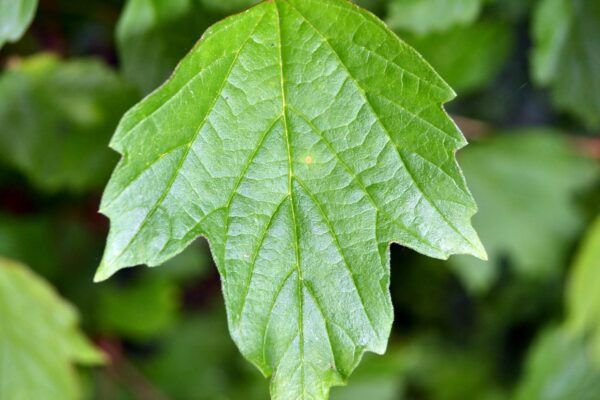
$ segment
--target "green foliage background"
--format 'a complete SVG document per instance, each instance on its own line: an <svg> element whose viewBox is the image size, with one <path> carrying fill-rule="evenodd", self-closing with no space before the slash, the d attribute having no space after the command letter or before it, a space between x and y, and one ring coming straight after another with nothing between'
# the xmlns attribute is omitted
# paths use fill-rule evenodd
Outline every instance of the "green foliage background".
<svg viewBox="0 0 600 400"><path fill-rule="evenodd" d="M600 399L600 223L592 223L600 213L600 47L600 3L594 0L461 0L364 0L357 3L373 11L428 60L458 93L458 98L446 106L471 143L457 157L480 209L473 222L491 257L487 264L466 256L452 257L446 262L432 260L400 246L392 246L392 298L395 309L394 330L385 356L368 355L345 387L332 389L332 399ZM0 46L0 64L0 256L29 265L0 261L0 360L11 360L0 364L0 399L36 399L47 381L65 382L55 398L116 399L267 399L268 382L239 355L228 334L219 280L206 243L200 240L165 266L151 270L136 268L121 272L108 283L92 284L106 238L109 223L97 213L101 191L118 158L106 145L123 113L167 78L174 67L210 24L253 3L248 0L138 0L40 1L33 22L22 38L6 34L5 25L25 30L32 2L23 2L24 15L2 12L3 7L15 7L18 2L0 0ZM47 318L59 320L64 313L70 333L42 332L33 344L20 338ZM102 359L76 331L73 306L79 311L80 328L106 357L104 366L75 368L73 363L94 364ZM68 350L47 370L32 368L58 347ZM51 284L64 300L43 300L49 296L40 286ZM11 282L15 268L21 271L23 290L17 290ZM23 370L31 374L28 385L13 386ZM65 335L65 344L57 345L55 335Z"/></svg>

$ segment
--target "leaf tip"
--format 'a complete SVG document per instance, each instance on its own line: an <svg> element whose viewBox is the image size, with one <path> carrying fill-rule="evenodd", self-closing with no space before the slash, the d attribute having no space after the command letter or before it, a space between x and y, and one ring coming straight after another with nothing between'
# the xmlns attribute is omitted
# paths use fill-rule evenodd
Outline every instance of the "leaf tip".
<svg viewBox="0 0 600 400"><path fill-rule="evenodd" d="M95 283L99 283L105 281L111 277L115 272L113 268L112 268L103 260L97 270L94 276L93 281Z"/></svg>
<svg viewBox="0 0 600 400"><path fill-rule="evenodd" d="M482 260L483 261L488 261L488 255L486 250L483 244L479 238L480 237L476 237L476 239L472 244L473 248L471 254L476 257Z"/></svg>
<svg viewBox="0 0 600 400"><path fill-rule="evenodd" d="M95 283L100 283L109 278L103 274L102 271L98 270L94 276L93 281Z"/></svg>

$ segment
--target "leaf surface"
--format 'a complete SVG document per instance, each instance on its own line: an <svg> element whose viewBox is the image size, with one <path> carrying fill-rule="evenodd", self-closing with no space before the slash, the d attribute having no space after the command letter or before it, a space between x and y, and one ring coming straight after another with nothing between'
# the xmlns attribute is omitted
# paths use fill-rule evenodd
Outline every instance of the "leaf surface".
<svg viewBox="0 0 600 400"><path fill-rule="evenodd" d="M0 50L6 42L14 42L21 38L33 19L37 5L37 0L0 0Z"/></svg>
<svg viewBox="0 0 600 400"><path fill-rule="evenodd" d="M260 4L209 29L166 84L127 113L110 143L123 157L105 191L101 211L112 219L106 250L95 279L104 280L121 268L139 264L158 265L180 252L199 235L207 236L222 279L230 330L239 348L265 375L273 375L271 391L275 399L326 399L330 386L343 384L365 351L384 352L393 319L389 291L389 243L396 242L441 259L458 252L485 257L485 251L469 222L476 209L453 155L467 142L440 106L455 94L419 55L369 13L343 0L275 0Z"/></svg>
<svg viewBox="0 0 600 400"><path fill-rule="evenodd" d="M600 39L600 3L596 0L544 0L539 2L534 14L532 35L534 42L531 65L533 78L541 85L550 88L554 102L560 108L578 117L591 128L600 127Z"/></svg>
<svg viewBox="0 0 600 400"><path fill-rule="evenodd" d="M64 400L78 399L80 395L74 363L97 364L103 362L103 356L94 348L77 328L78 318L74 309L57 295L52 288L23 265L0 258L0 361L0 399L33 399Z"/></svg>

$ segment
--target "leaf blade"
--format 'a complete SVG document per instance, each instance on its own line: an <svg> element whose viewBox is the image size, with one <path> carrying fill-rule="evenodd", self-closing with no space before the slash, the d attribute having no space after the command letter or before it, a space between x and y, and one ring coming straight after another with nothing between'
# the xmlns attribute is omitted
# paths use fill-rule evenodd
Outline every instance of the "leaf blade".
<svg viewBox="0 0 600 400"><path fill-rule="evenodd" d="M595 364L600 366L600 327L598 323L598 316L600 312L600 299L595 289L599 279L598 272L598 265L600 261L600 219L598 216L591 225L582 242L573 262L572 270L566 295L568 314L567 325L572 330L588 339Z"/></svg>
<svg viewBox="0 0 600 400"><path fill-rule="evenodd" d="M424 61L372 15L347 2L278 0L261 4L211 27L163 87L132 109L122 121L110 145L124 155L105 192L101 209L112 221L106 252L95 279L103 280L121 268L142 263L156 266L180 251L199 234L207 237L221 275L231 334L243 354L267 375L273 374L272 391L273 398L326 398L330 386L343 384L365 351L384 352L393 317L389 292L389 242L396 241L441 259L457 251L484 256L484 251L469 221L476 208L452 154L467 142L440 106L455 94ZM373 58L374 78L363 67L365 58ZM426 152L421 141L425 139L433 150ZM389 73L394 83L392 89L386 80Z"/></svg>
<svg viewBox="0 0 600 400"><path fill-rule="evenodd" d="M87 338L77 329L78 317L75 310L55 293L49 285L24 266L15 262L0 258L0 318L2 322L0 330L0 347L3 351L3 360L0 378L0 397L10 399L29 398L66 399L75 399L79 397L79 390L76 372L73 364L101 364L104 360L104 356L90 344Z"/></svg>

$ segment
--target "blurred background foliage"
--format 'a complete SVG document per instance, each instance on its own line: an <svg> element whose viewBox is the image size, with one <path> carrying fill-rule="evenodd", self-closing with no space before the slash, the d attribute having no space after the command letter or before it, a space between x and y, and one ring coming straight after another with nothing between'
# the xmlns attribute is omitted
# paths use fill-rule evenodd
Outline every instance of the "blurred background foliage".
<svg viewBox="0 0 600 400"><path fill-rule="evenodd" d="M457 155L481 211L473 219L491 258L487 263L466 257L453 257L447 262L429 259L397 245L392 245L392 293L396 319L386 356L367 355L347 387L332 389L332 399L423 400L491 399L600 399L600 1L590 0L356 0L375 13L421 53L456 90L459 98L446 106L472 144ZM93 0L0 0L0 361L0 399L180 399L185 400L268 399L267 381L239 355L228 335L218 276L205 241L200 240L166 265L152 270L137 268L126 270L105 284L91 283L107 233L108 221L97 213L102 188L118 158L106 145L122 113L165 80L210 24L255 2L250 0Z"/></svg>

